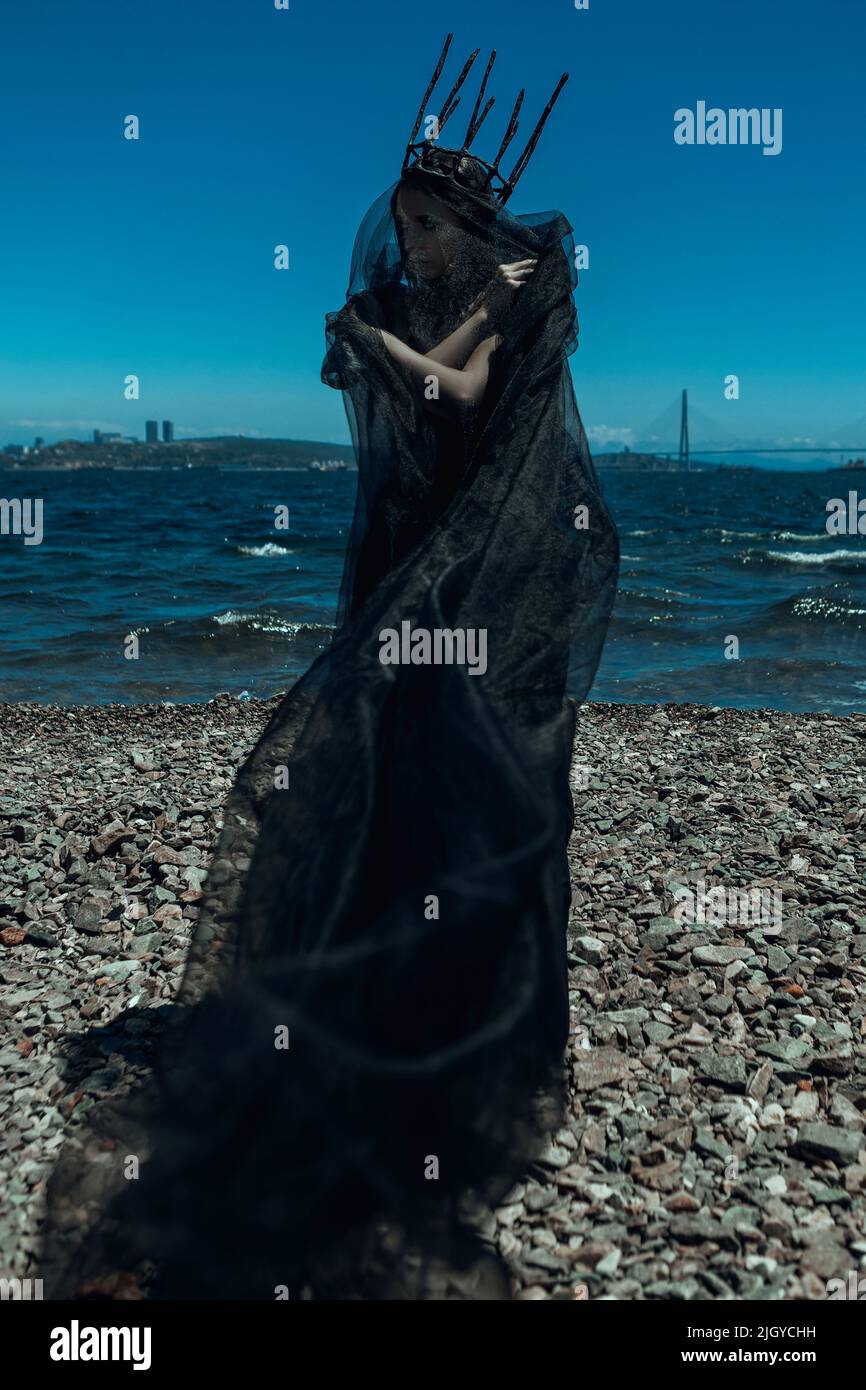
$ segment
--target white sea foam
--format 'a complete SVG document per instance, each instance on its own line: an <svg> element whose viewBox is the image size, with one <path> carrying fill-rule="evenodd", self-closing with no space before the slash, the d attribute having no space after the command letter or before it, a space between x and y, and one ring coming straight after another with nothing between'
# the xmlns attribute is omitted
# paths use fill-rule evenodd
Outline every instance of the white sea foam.
<svg viewBox="0 0 866 1390"><path fill-rule="evenodd" d="M800 533L786 531L782 531L774 534L773 539L780 541L815 542L826 540L826 534Z"/></svg>
<svg viewBox="0 0 866 1390"><path fill-rule="evenodd" d="M826 539L826 533L801 533L786 531L775 532L734 530L720 529L718 533L722 538L736 540L764 540L771 539L776 541L819 542Z"/></svg>
<svg viewBox="0 0 866 1390"><path fill-rule="evenodd" d="M238 546L239 554L255 557L281 557L293 555L294 551L272 542L257 546Z"/></svg>
<svg viewBox="0 0 866 1390"><path fill-rule="evenodd" d="M785 552L767 551L768 558L793 564L812 565L822 565L842 561L866 562L866 547L862 550L854 550L840 549L822 553L808 553L800 551Z"/></svg>
<svg viewBox="0 0 866 1390"><path fill-rule="evenodd" d="M225 613L215 615L214 620L218 626L245 627L255 631L267 633L278 633L290 636L295 636L303 632L322 633L332 630L330 625L292 621L270 614L247 613L228 609Z"/></svg>

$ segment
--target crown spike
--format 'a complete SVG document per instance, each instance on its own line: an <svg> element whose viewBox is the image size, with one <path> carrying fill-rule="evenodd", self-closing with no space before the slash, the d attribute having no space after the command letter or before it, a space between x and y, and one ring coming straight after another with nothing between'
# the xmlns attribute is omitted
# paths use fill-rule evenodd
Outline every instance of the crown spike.
<svg viewBox="0 0 866 1390"><path fill-rule="evenodd" d="M431 158L437 142L431 139L416 143L430 101L443 72L454 36L449 32L419 110L405 154L402 171L404 176L414 170L469 187L463 160L495 103L495 97L487 97L487 87L497 54L495 49L491 51L471 114L464 142L460 149L448 151L454 158L442 164ZM485 197L494 199L500 208L508 201L531 158L547 121L569 76L564 73L542 113L526 145L507 180L500 170L501 163L520 127L520 118L525 98L525 88L519 92L499 151L493 164L473 155L473 162L486 172ZM468 58L442 105L438 117L437 138L461 102L460 92L481 51L477 48Z"/></svg>
<svg viewBox="0 0 866 1390"><path fill-rule="evenodd" d="M438 123L440 133L445 124L453 113L459 103L457 95L464 83L480 52L480 47L470 55L449 94L439 114Z"/></svg>
<svg viewBox="0 0 866 1390"><path fill-rule="evenodd" d="M464 148L468 149L471 145L492 105L494 98L489 100L479 121L478 114L485 97L488 80L496 58L495 48L491 53L482 81L466 134L464 141Z"/></svg>
<svg viewBox="0 0 866 1390"><path fill-rule="evenodd" d="M452 103L441 111L438 118L438 134L441 135L443 129L460 104L461 99L459 96L454 99Z"/></svg>
<svg viewBox="0 0 866 1390"><path fill-rule="evenodd" d="M439 60L421 103L407 148L407 156L409 150L414 143L419 132L426 110L427 104L440 78L454 37L453 33L448 33Z"/></svg>
<svg viewBox="0 0 866 1390"><path fill-rule="evenodd" d="M488 114L495 104L495 98L491 97L487 102L484 109L473 130L471 136L468 136L464 143L464 148L467 152L481 128Z"/></svg>
<svg viewBox="0 0 866 1390"><path fill-rule="evenodd" d="M519 128L519 115L525 96L525 89L522 89L517 98L504 138L494 162L494 168L498 168L503 157Z"/></svg>
<svg viewBox="0 0 866 1390"><path fill-rule="evenodd" d="M545 125L562 90L569 78L569 73L564 73L561 77L553 94L547 104L524 150L514 167L510 176L505 182L504 188L499 200L502 206L510 198L519 180L526 168L537 144Z"/></svg>

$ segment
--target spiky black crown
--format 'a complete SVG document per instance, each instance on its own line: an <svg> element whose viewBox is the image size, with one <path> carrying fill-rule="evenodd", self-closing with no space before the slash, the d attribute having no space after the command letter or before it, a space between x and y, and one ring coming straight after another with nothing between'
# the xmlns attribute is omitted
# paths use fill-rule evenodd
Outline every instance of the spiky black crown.
<svg viewBox="0 0 866 1390"><path fill-rule="evenodd" d="M462 146L459 150L444 150L437 142L446 123L459 105L459 92L480 52L477 48L466 62L438 115L436 138L416 143L429 101L442 73L454 35L449 33L420 107L404 158L402 174L416 169L455 182L466 188L468 182L472 192L485 194L502 207L508 201L527 166L549 116L569 76L563 73L524 150L507 178L502 176L499 166L519 127L518 119L525 96L525 89L520 91L502 143L493 163L489 164L475 155L469 155L470 148L484 121L495 103L495 98L490 97L483 106L489 77L496 57L496 50L491 53ZM480 167L484 177L483 185L477 187L477 171ZM469 160L476 176L467 180Z"/></svg>

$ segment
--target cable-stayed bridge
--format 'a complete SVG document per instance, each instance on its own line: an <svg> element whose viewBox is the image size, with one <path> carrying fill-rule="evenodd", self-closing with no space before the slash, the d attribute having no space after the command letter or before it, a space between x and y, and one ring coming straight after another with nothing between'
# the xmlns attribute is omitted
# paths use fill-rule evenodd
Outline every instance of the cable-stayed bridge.
<svg viewBox="0 0 866 1390"><path fill-rule="evenodd" d="M767 444L758 439L750 443L689 403L688 394L685 390L643 429L637 432L635 442L629 446L629 452L654 454L669 457L676 456L679 466L688 468L692 459L702 455L807 454L839 454L866 455L866 443L839 443L840 439L866 439L866 417L862 417L835 433L836 438L827 443Z"/></svg>

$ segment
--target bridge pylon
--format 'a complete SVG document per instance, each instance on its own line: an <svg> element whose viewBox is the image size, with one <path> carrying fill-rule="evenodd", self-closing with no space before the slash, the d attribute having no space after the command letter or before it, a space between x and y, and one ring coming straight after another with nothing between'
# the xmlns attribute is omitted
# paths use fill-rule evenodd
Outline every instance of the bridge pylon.
<svg viewBox="0 0 866 1390"><path fill-rule="evenodd" d="M686 388L682 392L682 403L680 436L678 461L680 466L690 470L689 436L688 427L688 394Z"/></svg>

